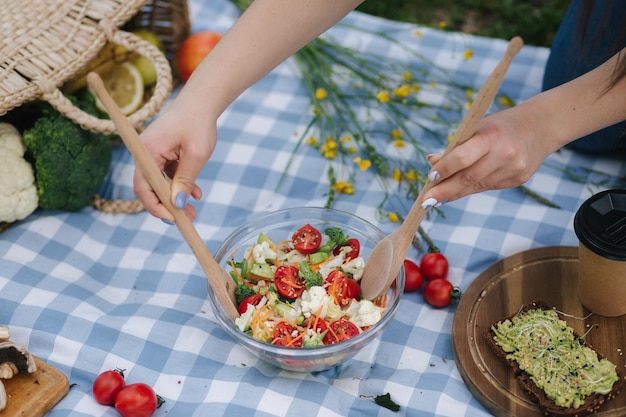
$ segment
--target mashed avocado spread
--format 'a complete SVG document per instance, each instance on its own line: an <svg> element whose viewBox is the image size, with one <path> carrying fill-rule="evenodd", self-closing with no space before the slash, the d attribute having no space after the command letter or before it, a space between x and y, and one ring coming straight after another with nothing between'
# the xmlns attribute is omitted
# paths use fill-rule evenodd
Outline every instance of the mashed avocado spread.
<svg viewBox="0 0 626 417"><path fill-rule="evenodd" d="M547 394L559 406L567 408L579 408L584 402L586 397L595 393L608 394L618 378L614 364L605 359L600 360L596 352L586 346L580 338L575 336L572 328L559 318L557 312L553 310L536 309L522 312L511 319L502 321L492 326L496 342L507 354L507 359L516 361L521 369L528 373L535 384Z"/></svg>

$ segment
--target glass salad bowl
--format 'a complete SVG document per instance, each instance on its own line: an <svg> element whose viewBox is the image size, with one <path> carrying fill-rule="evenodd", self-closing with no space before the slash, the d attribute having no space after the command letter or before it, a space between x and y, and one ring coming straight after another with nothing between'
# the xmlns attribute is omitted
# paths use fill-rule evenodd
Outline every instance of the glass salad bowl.
<svg viewBox="0 0 626 417"><path fill-rule="evenodd" d="M379 321L349 339L330 344L311 347L299 347L281 346L256 339L239 329L229 317L209 287L209 294L212 307L219 324L239 344L261 359L285 370L301 372L315 372L328 369L351 358L372 342L392 319L398 308L405 281L404 269L401 269L396 279L389 288L383 314ZM228 272L233 271L230 262L231 257L236 261L242 259L246 250L256 243L261 233L275 242L280 242L291 238L294 232L308 223L320 231L330 228L340 228L348 237L358 239L360 244L360 254L366 262L376 243L385 237L384 233L374 225L359 217L350 213L338 210L313 207L298 207L281 210L257 217L239 227L225 239L215 253L215 260Z"/></svg>

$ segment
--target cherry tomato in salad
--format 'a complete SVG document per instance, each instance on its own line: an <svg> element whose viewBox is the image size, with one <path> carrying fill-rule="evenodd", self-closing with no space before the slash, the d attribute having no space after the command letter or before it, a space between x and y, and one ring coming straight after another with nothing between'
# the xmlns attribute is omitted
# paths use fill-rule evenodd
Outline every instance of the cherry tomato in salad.
<svg viewBox="0 0 626 417"><path fill-rule="evenodd" d="M449 264L447 259L442 253L438 252L429 252L424 255L421 260L420 264L420 268L424 277L428 280L443 279L447 278L449 268Z"/></svg>
<svg viewBox="0 0 626 417"><path fill-rule="evenodd" d="M115 407L122 417L150 417L159 406L159 399L153 390L149 385L142 383L134 383L126 386L117 394L115 401Z"/></svg>
<svg viewBox="0 0 626 417"><path fill-rule="evenodd" d="M404 260L405 281L404 292L411 292L416 291L421 288L423 281L423 275L419 267L416 263L408 259Z"/></svg>
<svg viewBox="0 0 626 417"><path fill-rule="evenodd" d="M263 297L261 294L254 294L249 296L242 300L238 307L238 311L240 315L245 313L248 308L249 305L257 306Z"/></svg>
<svg viewBox="0 0 626 417"><path fill-rule="evenodd" d="M122 388L126 385L124 379L123 370L109 370L103 372L97 376L94 382L92 390L95 398L98 403L104 405L113 405L115 401L116 396Z"/></svg>
<svg viewBox="0 0 626 417"><path fill-rule="evenodd" d="M435 280L428 281L424 287L423 294L425 301L432 306L439 308L447 307L453 299L459 299L461 296L461 292L459 288L454 286L451 282L446 279L433 279Z"/></svg>
<svg viewBox="0 0 626 417"><path fill-rule="evenodd" d="M292 236L292 241L295 249L304 254L309 254L315 252L321 245L322 240L322 236L320 232L315 228L309 224L306 224L295 232Z"/></svg>
<svg viewBox="0 0 626 417"><path fill-rule="evenodd" d="M345 246L350 246L350 251L346 253L346 259L354 259L358 257L360 253L360 243L358 239L354 238L348 238L348 245L342 246L336 246L333 250L333 255L337 256L340 252Z"/></svg>
<svg viewBox="0 0 626 417"><path fill-rule="evenodd" d="M272 344L281 346L285 346L302 347L302 337L295 340L298 336L296 333L298 332L297 328L291 324L284 321L279 321L275 326L273 332L273 337Z"/></svg>
<svg viewBox="0 0 626 417"><path fill-rule="evenodd" d="M344 319L340 319L330 323L328 327L329 330L323 340L323 344L332 344L349 339L355 336L360 333L360 329L355 324L348 320Z"/></svg>
<svg viewBox="0 0 626 417"><path fill-rule="evenodd" d="M359 299L361 291L359 283L355 280L349 277L343 272L339 270L332 270L328 275L326 279L328 284L327 289L327 293L333 297L339 306L344 306L349 304L354 299Z"/></svg>
<svg viewBox="0 0 626 417"><path fill-rule="evenodd" d="M302 295L306 287L304 280L298 274L298 268L290 265L281 265L276 270L274 276L274 284L279 294L284 297L290 299L294 299Z"/></svg>

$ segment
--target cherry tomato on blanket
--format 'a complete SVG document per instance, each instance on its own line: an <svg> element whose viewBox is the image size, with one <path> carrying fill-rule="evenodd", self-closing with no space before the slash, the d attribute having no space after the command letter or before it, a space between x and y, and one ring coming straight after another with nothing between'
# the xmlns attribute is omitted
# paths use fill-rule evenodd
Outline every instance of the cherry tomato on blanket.
<svg viewBox="0 0 626 417"><path fill-rule="evenodd" d="M125 386L117 395L115 401L115 407L122 417L150 417L159 406L162 399L156 395L154 391L149 385L142 383L135 383Z"/></svg>
<svg viewBox="0 0 626 417"><path fill-rule="evenodd" d="M449 305L453 299L459 299L461 296L461 292L459 288L454 286L451 282L446 279L433 279L435 280L428 281L424 287L423 294L425 301L432 306L439 308L445 307Z"/></svg>
<svg viewBox="0 0 626 417"><path fill-rule="evenodd" d="M320 247L322 240L322 236L320 232L314 227L309 224L306 224L295 232L292 236L292 241L294 245L295 249L304 254L309 254L314 252Z"/></svg>
<svg viewBox="0 0 626 417"><path fill-rule="evenodd" d="M421 260L420 264L420 268L424 277L428 280L443 279L447 278L449 268L449 264L447 259L442 253L438 252L429 252L424 255Z"/></svg>
<svg viewBox="0 0 626 417"><path fill-rule="evenodd" d="M359 283L355 280L349 277L343 272L339 270L333 270L327 275L326 282L328 283L327 290L328 294L331 295L339 306L347 305L354 299L359 299L361 291Z"/></svg>
<svg viewBox="0 0 626 417"><path fill-rule="evenodd" d="M349 238L348 241L348 245L345 245L350 247L350 251L346 253L346 259L354 259L359 256L360 252L360 242L355 238ZM337 256L340 253L341 249L345 247L346 246L336 246L333 250L333 255Z"/></svg>
<svg viewBox="0 0 626 417"><path fill-rule="evenodd" d="M297 328L291 324L281 321L276 324L273 331L273 337L272 344L281 346L285 346L302 347L302 339L301 337L294 341L298 336L297 332L298 332Z"/></svg>
<svg viewBox="0 0 626 417"><path fill-rule="evenodd" d="M259 294L255 294L249 296L242 300L238 307L238 311L240 315L244 314L247 310L249 304L253 305L254 306L258 305L261 300L263 296Z"/></svg>
<svg viewBox="0 0 626 417"><path fill-rule="evenodd" d="M99 404L106 405L113 405L115 401L116 396L125 385L123 370L119 370L111 370L105 371L98 375L95 380L92 389L94 397Z"/></svg>
<svg viewBox="0 0 626 417"><path fill-rule="evenodd" d="M209 52L215 47L222 37L222 35L218 33L207 31L202 31L191 35L182 42L175 58L175 66L179 76L184 83L188 80L192 73Z"/></svg>
<svg viewBox="0 0 626 417"><path fill-rule="evenodd" d="M416 263L408 259L404 260L405 281L404 292L412 292L417 290L421 288L423 281L423 275L420 269Z"/></svg>
<svg viewBox="0 0 626 417"><path fill-rule="evenodd" d="M281 265L276 270L274 276L274 284L279 294L284 297L290 299L294 299L302 295L306 287L304 280L298 274L298 268L290 265Z"/></svg>
<svg viewBox="0 0 626 417"><path fill-rule="evenodd" d="M328 326L329 330L323 340L323 344L333 344L345 340L349 339L355 336L360 333L359 329L355 324L348 320L342 319L329 323L331 324Z"/></svg>

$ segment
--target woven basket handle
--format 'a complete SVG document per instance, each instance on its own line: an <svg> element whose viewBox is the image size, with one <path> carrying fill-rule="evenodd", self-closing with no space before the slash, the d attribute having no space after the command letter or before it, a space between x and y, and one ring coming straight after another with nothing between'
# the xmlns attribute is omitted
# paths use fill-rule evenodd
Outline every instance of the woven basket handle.
<svg viewBox="0 0 626 417"><path fill-rule="evenodd" d="M131 33L116 29L112 32L104 30L111 33L107 37L109 41L124 47L130 51L134 51L150 60L157 74L157 80L151 97L144 105L128 117L133 126L138 128L156 114L172 92L172 72L168 60L158 48L136 35ZM42 97L61 113L85 129L109 134L116 131L115 125L111 120L98 118L88 114L75 106L63 94L57 87L48 92L44 92Z"/></svg>

